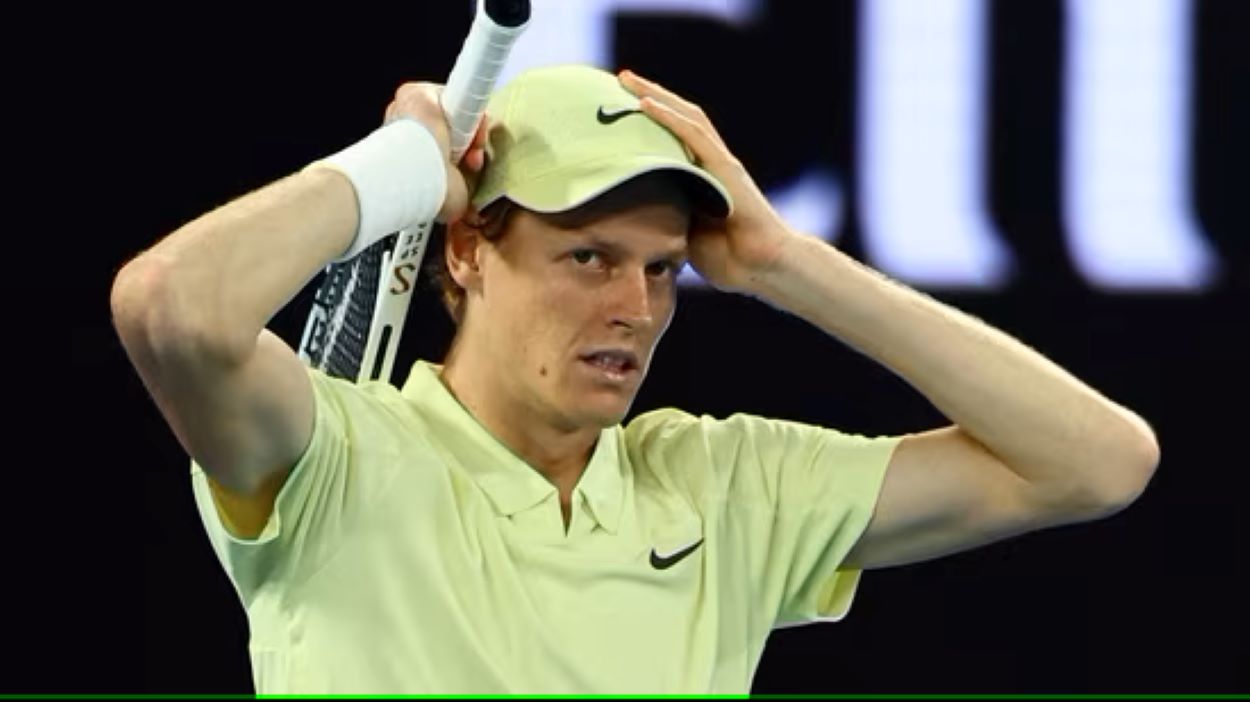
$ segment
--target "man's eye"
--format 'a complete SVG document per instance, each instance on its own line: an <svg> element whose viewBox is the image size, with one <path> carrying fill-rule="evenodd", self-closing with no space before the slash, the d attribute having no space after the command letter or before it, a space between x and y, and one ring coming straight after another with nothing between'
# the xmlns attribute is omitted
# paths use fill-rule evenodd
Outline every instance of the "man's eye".
<svg viewBox="0 0 1250 702"><path fill-rule="evenodd" d="M671 261L657 261L647 265L647 271L648 275L655 277L670 275L675 274L679 269L677 264Z"/></svg>
<svg viewBox="0 0 1250 702"><path fill-rule="evenodd" d="M572 257L578 264L585 265L589 264L599 258L599 254L595 251L587 249L583 249L581 250L577 250L572 253Z"/></svg>

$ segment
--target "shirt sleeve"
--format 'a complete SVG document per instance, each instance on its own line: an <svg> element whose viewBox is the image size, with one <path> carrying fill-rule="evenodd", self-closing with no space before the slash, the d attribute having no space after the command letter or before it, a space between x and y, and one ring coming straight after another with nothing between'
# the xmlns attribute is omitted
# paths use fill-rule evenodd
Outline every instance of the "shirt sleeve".
<svg viewBox="0 0 1250 702"><path fill-rule="evenodd" d="M662 410L647 416L636 429L649 437L642 440L681 466L687 489L717 514L724 552L751 591L749 599L766 617L771 628L842 619L849 610L862 572L844 565L845 558L865 531L875 508L889 460L901 437L851 434L805 423L738 414L722 419L694 416L674 410Z"/></svg>
<svg viewBox="0 0 1250 702"><path fill-rule="evenodd" d="M274 508L259 535L245 539L230 532L223 522L203 468L191 461L192 485L196 506L213 549L247 606L265 584L280 581L289 586L302 582L325 565L345 542L363 514L367 513L396 471L398 450L392 430L398 408L384 389L355 385L309 368L315 397L314 426L309 442L276 497Z"/></svg>

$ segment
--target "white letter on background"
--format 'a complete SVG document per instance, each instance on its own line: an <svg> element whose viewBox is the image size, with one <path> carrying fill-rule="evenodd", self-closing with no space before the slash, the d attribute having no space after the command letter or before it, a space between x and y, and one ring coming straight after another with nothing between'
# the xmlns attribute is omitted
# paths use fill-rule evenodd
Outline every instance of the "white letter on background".
<svg viewBox="0 0 1250 702"><path fill-rule="evenodd" d="M1065 7L1068 21L1065 89L1064 214L1069 246L1076 266L1093 286L1109 289L1201 289L1216 276L1216 257L1196 222L1189 192L1190 5L1186 0L1068 0Z"/></svg>
<svg viewBox="0 0 1250 702"><path fill-rule="evenodd" d="M905 281L928 286L995 288L1007 282L1012 264L1010 253L995 231L986 207L985 184L986 101L985 96L986 9L984 0L866 0L860 3L859 189L866 259L884 272Z"/></svg>

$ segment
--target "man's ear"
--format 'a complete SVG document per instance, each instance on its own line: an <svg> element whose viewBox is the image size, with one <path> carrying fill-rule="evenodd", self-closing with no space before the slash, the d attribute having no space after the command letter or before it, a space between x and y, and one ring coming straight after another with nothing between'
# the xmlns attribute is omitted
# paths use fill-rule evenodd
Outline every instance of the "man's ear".
<svg viewBox="0 0 1250 702"><path fill-rule="evenodd" d="M484 242L483 231L467 223L474 221L471 216L467 215L447 225L444 253L448 271L455 283L467 291L480 289L480 262L481 248Z"/></svg>

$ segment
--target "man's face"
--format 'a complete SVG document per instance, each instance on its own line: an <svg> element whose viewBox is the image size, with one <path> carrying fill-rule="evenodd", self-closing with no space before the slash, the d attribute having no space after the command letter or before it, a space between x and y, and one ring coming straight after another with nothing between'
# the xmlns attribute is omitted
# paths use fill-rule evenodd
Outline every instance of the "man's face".
<svg viewBox="0 0 1250 702"><path fill-rule="evenodd" d="M566 430L609 426L624 419L646 373L654 349L672 319L676 294L675 276L686 258L688 217L677 205L656 203L639 205L569 227L520 209L512 214L506 233L483 251L481 293L471 312L473 333L484 335L485 351L512 397Z"/></svg>

